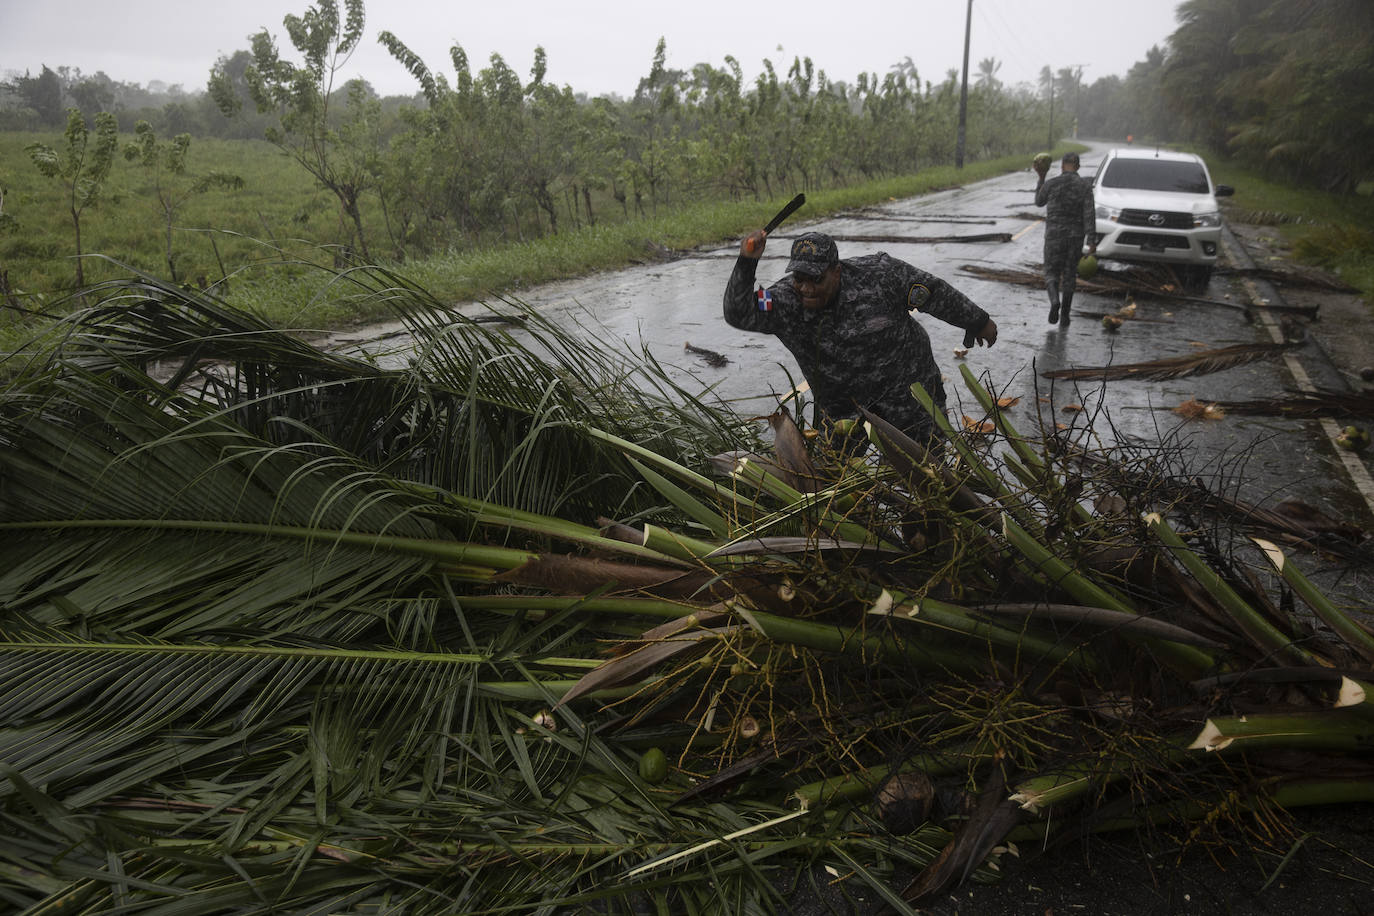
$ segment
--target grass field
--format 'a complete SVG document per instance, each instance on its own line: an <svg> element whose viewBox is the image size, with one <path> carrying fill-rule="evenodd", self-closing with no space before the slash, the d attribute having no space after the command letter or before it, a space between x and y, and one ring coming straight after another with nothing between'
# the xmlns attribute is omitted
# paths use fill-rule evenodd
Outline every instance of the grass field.
<svg viewBox="0 0 1374 916"><path fill-rule="evenodd" d="M187 194L176 215L173 244L181 278L194 282L201 277L212 283L235 266L277 257L273 244L295 254L314 248L313 241L331 241L336 237L337 209L331 195L319 189L300 167L266 141L230 141L193 139L187 159L187 176L194 177L216 171L236 175L245 181L241 190ZM8 270L10 287L23 294L52 298L70 289L75 277L75 236L63 185L38 173L25 149L36 142L62 150L61 134L0 133L0 188L4 189L4 211L14 222L0 238L0 269ZM164 251L165 219L152 187L152 176L144 168L119 156L106 182L102 202L82 214L83 249L145 271L168 277ZM88 281L127 273L116 266L88 259L85 267ZM293 240L312 239L307 246Z"/></svg>
<svg viewBox="0 0 1374 916"><path fill-rule="evenodd" d="M377 314L377 297L350 295L347 283L333 284L323 298L317 270L335 271L335 246L344 237L334 199L279 150L263 141L193 140L187 159L188 176L218 171L242 177L243 189L188 195L174 217L173 244L180 282L210 285L232 304L254 311L278 326L306 329L337 328L391 316ZM542 282L620 266L646 258L648 247L684 248L734 237L764 223L782 200L696 202L650 218L625 219L617 206L604 206L599 224L529 241L464 248L388 266L444 303L468 301ZM5 189L4 212L14 221L0 235L0 270L6 271L10 294L0 324L0 345L9 350L44 321L67 311L75 277L75 237L63 186L39 174L25 149L33 142L61 148L59 134L0 133L0 187ZM165 221L148 171L120 157L112 170L102 202L84 213L81 221L87 283L125 276L130 268L170 279L165 256ZM940 166L911 176L840 189L808 190L808 213L820 213L907 196L1024 167L1025 155L967 165L963 170ZM363 198L364 222L377 251L387 248L378 200Z"/></svg>

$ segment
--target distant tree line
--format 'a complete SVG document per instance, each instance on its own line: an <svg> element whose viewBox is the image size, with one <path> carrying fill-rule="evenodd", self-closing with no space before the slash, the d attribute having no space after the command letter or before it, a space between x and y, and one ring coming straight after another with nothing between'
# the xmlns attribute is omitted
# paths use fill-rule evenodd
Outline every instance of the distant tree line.
<svg viewBox="0 0 1374 916"><path fill-rule="evenodd" d="M937 82L922 79L910 57L881 74L861 73L853 84L833 81L804 56L781 68L765 60L763 74L747 82L737 59L680 70L668 67L666 43L661 39L632 97L590 97L548 80L546 53L539 47L527 80L495 54L482 69L471 67L461 46L452 47L446 75L418 58L397 36L383 31L378 39L416 79L417 95L382 99L363 80L334 81L339 65L363 37L363 0L325 1L284 19L289 46L265 31L250 37L252 46L216 61L204 94L170 89L159 109L151 92L63 67L17 78L2 86L0 128L61 129L73 107L87 114L109 110L123 132L145 123L156 135L267 139L281 147L337 199L348 244L362 254L401 258L490 241L525 239L571 227L648 214L688 201L770 196L901 174L954 161L959 93L956 70ZM1044 104L1029 87L1007 88L995 79L995 62L987 61L968 98L966 156L970 161L1038 146L1045 135Z"/></svg>
<svg viewBox="0 0 1374 916"><path fill-rule="evenodd" d="M1182 141L1225 152L1275 178L1346 194L1374 177L1374 119L1370 114L1374 93L1374 4L1368 0L1186 0L1177 7L1178 26L1164 49L1154 48L1122 78L1107 76L1082 89L1079 129L1087 135L1121 137L1132 134L1140 141Z"/></svg>
<svg viewBox="0 0 1374 916"><path fill-rule="evenodd" d="M702 63L686 71L669 68L663 39L632 98L589 98L548 81L546 53L539 47L526 82L497 54L475 73L460 45L449 52L451 76L430 67L394 34L382 31L378 39L416 80L419 98L390 112L362 81L334 82L338 68L363 37L363 0L315 4L302 16L286 16L283 24L298 59L289 61L267 30L251 36L252 49L216 62L208 93L231 122L256 124L256 131L289 153L337 199L354 248L367 257L379 252L398 258L492 240L520 240L605 219L644 216L687 201L765 197L902 174L954 160L958 105L958 74L951 71L941 83L923 82L909 57L883 76L861 73L854 86L832 81L807 58L795 58L784 74L765 60L763 73L749 84L732 56L720 67ZM979 78L969 97L966 153L972 160L1036 146L1044 131L1041 103L1031 90L1008 90L994 79ZM364 196L373 210L364 217Z"/></svg>
<svg viewBox="0 0 1374 916"><path fill-rule="evenodd" d="M268 139L288 153L337 199L347 244L365 256L409 257L488 241L519 240L607 219L640 216L687 201L769 196L903 174L955 160L960 75L951 69L940 82L923 81L909 56L883 74L863 73L851 84L832 80L807 57L796 57L783 71L768 60L751 83L734 57L684 70L669 68L663 39L631 98L589 97L548 81L546 53L539 47L527 81L496 54L476 73L461 46L452 47L444 74L385 30L377 38L417 81L415 96L381 98L362 79L335 83L339 67L363 36L364 0L321 1L283 22L298 61L287 60L267 30L251 37L252 47L217 60L204 93L156 92L63 67L17 78L0 87L0 127L61 127L72 107L88 113L110 111L126 132L143 122L159 134ZM1123 77L1106 77L1084 85L1081 68L1043 69L1039 85L1005 86L991 57L979 62L968 97L966 156L971 160L1046 146L1069 134L1153 142L1185 141L1229 151L1276 175L1347 192L1369 177L1374 126L1365 110L1374 91L1374 4L1363 0L1188 0L1178 6L1179 27L1163 49L1154 48Z"/></svg>

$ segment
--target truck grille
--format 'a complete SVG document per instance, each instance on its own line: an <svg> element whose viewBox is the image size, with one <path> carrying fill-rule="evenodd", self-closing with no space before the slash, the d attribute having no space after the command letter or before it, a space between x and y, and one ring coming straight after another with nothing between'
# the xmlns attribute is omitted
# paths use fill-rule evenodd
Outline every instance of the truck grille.
<svg viewBox="0 0 1374 916"><path fill-rule="evenodd" d="M1193 229L1193 217L1191 213L1181 212L1158 211L1139 209L1126 209L1121 212L1118 222L1123 225L1173 229ZM1151 222L1151 217L1160 217L1163 222Z"/></svg>

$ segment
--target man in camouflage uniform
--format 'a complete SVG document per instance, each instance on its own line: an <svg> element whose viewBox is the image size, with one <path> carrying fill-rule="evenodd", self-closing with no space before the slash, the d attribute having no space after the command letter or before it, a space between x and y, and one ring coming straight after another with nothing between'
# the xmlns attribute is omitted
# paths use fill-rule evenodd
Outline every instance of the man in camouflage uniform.
<svg viewBox="0 0 1374 916"><path fill-rule="evenodd" d="M1096 252L1095 209L1091 183L1078 174L1079 155L1070 151L1063 156L1060 176L1047 181L1048 161L1040 160L1033 164L1039 177L1034 204L1047 207L1044 248L1044 274L1051 304L1048 322L1066 325L1070 322L1071 303L1076 286L1077 268L1085 243L1092 254Z"/></svg>
<svg viewBox="0 0 1374 916"><path fill-rule="evenodd" d="M840 260L834 239L821 233L806 233L793 242L786 276L766 289L756 285L756 272L767 234L760 229L745 239L724 294L724 319L734 328L776 335L793 355L811 388L817 411L816 425L826 427L838 419L857 417L857 405L876 413L922 443L935 437L935 423L910 393L912 382L920 382L938 406L944 407L945 395L927 331L910 313L914 309L966 330L964 346L995 343L998 329L987 313L941 279L884 253Z"/></svg>

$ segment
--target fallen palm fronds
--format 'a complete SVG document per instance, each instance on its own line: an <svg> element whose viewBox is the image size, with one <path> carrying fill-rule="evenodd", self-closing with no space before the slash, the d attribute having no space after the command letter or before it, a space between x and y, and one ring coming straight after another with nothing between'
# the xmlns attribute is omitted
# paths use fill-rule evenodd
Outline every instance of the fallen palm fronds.
<svg viewBox="0 0 1374 916"><path fill-rule="evenodd" d="M572 912L797 910L813 866L905 913L966 879L986 880L1005 842L1194 818L1247 823L1236 811L1362 796L1319 776L1363 771L1374 641L1347 599L1321 593L1312 556L1279 553L1320 524L1208 494L1188 474L1039 430L1025 408L961 370L973 400L966 432L936 412L943 445L919 443L873 414L852 431L870 446L804 435L787 411L770 414L771 449L741 419L706 408L656 374L627 385L637 369L530 316L517 342L511 330L458 322L389 276L377 291L397 304L421 347L404 372L314 350L196 294L140 280L71 322L51 361L12 372L0 398L0 810L12 865L0 879L6 901L21 909L240 911ZM141 368L168 353L185 362L173 385ZM1289 535L1258 546L1248 536L1279 524ZM1289 748L1305 754L1302 772L1284 765Z"/></svg>
<svg viewBox="0 0 1374 916"><path fill-rule="evenodd" d="M1314 270L1282 269L1267 267L1237 268L1224 267L1216 269L1218 274L1262 279L1277 285L1298 288L1318 289L1336 292L1358 293L1359 289L1346 284L1338 278L1323 272Z"/></svg>
<svg viewBox="0 0 1374 916"><path fill-rule="evenodd" d="M714 368L721 368L729 364L729 359L715 351L694 346L688 341L684 346L685 351L701 357L706 361L708 365Z"/></svg>
<svg viewBox="0 0 1374 916"><path fill-rule="evenodd" d="M1182 291L1185 285L1166 268L1160 270L1132 267L1121 271L1116 271L1100 268L1092 278L1079 278L1076 282L1077 291L1092 294L1132 294L1170 301L1242 311L1258 309L1315 318L1319 312L1319 306L1292 305L1284 303L1239 303L1192 295ZM958 269L982 279L1043 289L1045 285L1043 271L1035 269L992 268L974 264L964 264Z"/></svg>
<svg viewBox="0 0 1374 916"><path fill-rule="evenodd" d="M1141 290L1162 293L1168 293L1156 282L1142 282L1140 278L1128 272L1116 272L1101 268L1093 278L1078 278L1076 287L1079 291L1088 293L1133 292ZM989 267L975 264L962 264L959 269L981 279L1011 284L1044 288L1045 283L1043 271L1034 268L1022 269Z"/></svg>
<svg viewBox="0 0 1374 916"><path fill-rule="evenodd" d="M1214 373L1278 355L1300 345L1299 343L1260 343L1237 345L1140 363L1093 367L1075 367L1045 371L1039 374L1046 379L1103 380L1137 379L1152 381L1160 381Z"/></svg>

